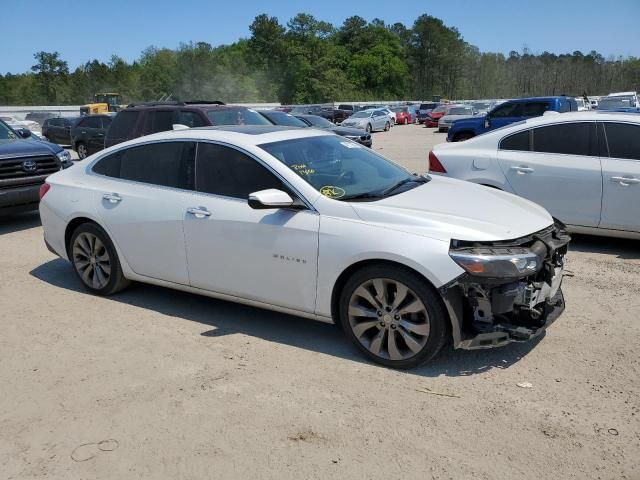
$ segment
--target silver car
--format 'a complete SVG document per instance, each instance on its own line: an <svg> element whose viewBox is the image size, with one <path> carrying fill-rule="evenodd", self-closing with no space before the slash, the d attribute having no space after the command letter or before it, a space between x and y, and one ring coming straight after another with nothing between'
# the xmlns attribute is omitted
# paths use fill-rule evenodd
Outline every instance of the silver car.
<svg viewBox="0 0 640 480"><path fill-rule="evenodd" d="M441 117L438 122L438 132L446 132L454 121L456 120L473 117L477 114L477 110L475 110L472 106L466 105L454 105L449 108L444 116Z"/></svg>
<svg viewBox="0 0 640 480"><path fill-rule="evenodd" d="M368 132L384 130L382 131L388 131L391 127L391 119L384 111L371 109L372 110L363 110L352 115L342 122L342 127L348 127L364 129Z"/></svg>

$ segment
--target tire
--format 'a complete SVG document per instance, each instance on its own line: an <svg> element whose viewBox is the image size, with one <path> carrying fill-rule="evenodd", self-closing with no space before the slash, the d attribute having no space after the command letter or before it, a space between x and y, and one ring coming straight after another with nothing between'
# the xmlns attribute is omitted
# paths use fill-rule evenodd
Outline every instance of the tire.
<svg viewBox="0 0 640 480"><path fill-rule="evenodd" d="M384 129L385 132L388 132L389 131L391 127L390 126L390 122L386 122Z"/></svg>
<svg viewBox="0 0 640 480"><path fill-rule="evenodd" d="M474 137L475 135L471 133L467 132L461 132L463 133L456 134L453 139L454 142L458 142L467 140Z"/></svg>
<svg viewBox="0 0 640 480"><path fill-rule="evenodd" d="M404 125L408 125L409 123L409 121L407 117L405 117L404 120Z"/></svg>
<svg viewBox="0 0 640 480"><path fill-rule="evenodd" d="M82 142L77 143L77 144L75 149L78 154L78 156L80 160L84 160L88 155L87 146Z"/></svg>
<svg viewBox="0 0 640 480"><path fill-rule="evenodd" d="M76 228L71 237L68 250L70 259L75 271L85 288L98 295L105 296L111 295L129 286L130 281L125 278L114 246L106 232L101 227L94 223L84 223Z"/></svg>
<svg viewBox="0 0 640 480"><path fill-rule="evenodd" d="M372 128L371 124L367 124L366 129L367 133L371 134L370 133L372 132Z"/></svg>
<svg viewBox="0 0 640 480"><path fill-rule="evenodd" d="M415 367L431 360L439 353L450 337L450 322L442 302L437 293L425 280L414 273L401 267L382 265L372 265L359 270L346 282L340 297L339 319L342 329L361 352L370 359L385 366L403 369Z"/></svg>

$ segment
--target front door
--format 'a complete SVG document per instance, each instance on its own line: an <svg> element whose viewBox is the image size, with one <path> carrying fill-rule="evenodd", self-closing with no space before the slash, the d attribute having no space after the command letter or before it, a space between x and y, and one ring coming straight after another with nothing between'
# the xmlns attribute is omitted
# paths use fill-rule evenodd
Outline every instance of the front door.
<svg viewBox="0 0 640 480"><path fill-rule="evenodd" d="M604 125L609 152L609 157L603 157L603 189L602 216L600 227L604 228L640 232L640 124L605 122Z"/></svg>
<svg viewBox="0 0 640 480"><path fill-rule="evenodd" d="M307 312L315 310L319 217L315 211L281 209L255 210L249 206L247 200L250 193L270 188L289 190L276 175L255 159L236 149L211 143L199 143L196 168L196 192L188 196L183 210L190 283L194 287Z"/></svg>
<svg viewBox="0 0 640 480"><path fill-rule="evenodd" d="M514 136L502 140L498 152L498 160L508 182L516 194L542 205L555 217L567 224L593 227L597 227L600 221L602 190L602 176L600 159L597 151L596 122L576 122L574 123L560 123L518 133L517 135L529 135L529 138L518 142L509 142ZM514 147L508 148L509 143L513 143Z"/></svg>

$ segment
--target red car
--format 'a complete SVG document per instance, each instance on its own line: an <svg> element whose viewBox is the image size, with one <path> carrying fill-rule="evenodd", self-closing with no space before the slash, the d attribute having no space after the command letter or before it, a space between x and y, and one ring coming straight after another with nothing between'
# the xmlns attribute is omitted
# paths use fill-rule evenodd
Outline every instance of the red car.
<svg viewBox="0 0 640 480"><path fill-rule="evenodd" d="M408 107L395 107L390 109L395 113L396 117L395 124L403 124L405 125L414 123L414 119L412 114Z"/></svg>
<svg viewBox="0 0 640 480"><path fill-rule="evenodd" d="M425 127L438 127L438 122L441 117L445 115L450 105L441 105L429 112L425 121Z"/></svg>

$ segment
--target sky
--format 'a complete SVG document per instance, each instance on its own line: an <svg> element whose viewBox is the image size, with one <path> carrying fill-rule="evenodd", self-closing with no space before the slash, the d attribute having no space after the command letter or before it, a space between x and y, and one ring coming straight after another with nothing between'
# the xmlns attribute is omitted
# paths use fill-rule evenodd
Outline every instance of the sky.
<svg viewBox="0 0 640 480"><path fill-rule="evenodd" d="M58 0L53 3L35 0L27 5L13 0L0 0L4 5L0 19L0 73L21 73L29 70L34 63L33 53L42 50L60 52L62 59L67 61L71 70L94 58L106 62L114 53L128 61L136 60L147 46L175 48L182 42L204 41L214 45L227 44L250 35L249 26L255 17L262 13L277 17L284 24L297 13L304 12L338 26L349 16L358 15L368 20L379 18L390 24L401 22L410 27L419 15L426 13L441 19L449 26L456 27L466 41L485 51L506 53L526 47L536 54L545 51L564 53L580 50L584 53L595 50L605 56L640 56L640 0L449 0L443 1L421 0L369 0L365 1L331 0L225 0L112 0L98 1Z"/></svg>

